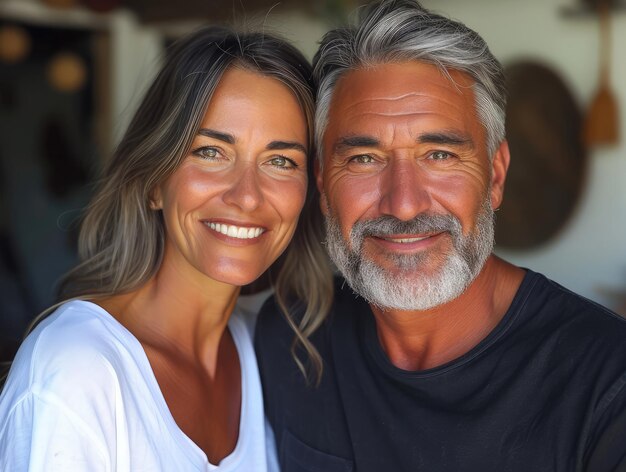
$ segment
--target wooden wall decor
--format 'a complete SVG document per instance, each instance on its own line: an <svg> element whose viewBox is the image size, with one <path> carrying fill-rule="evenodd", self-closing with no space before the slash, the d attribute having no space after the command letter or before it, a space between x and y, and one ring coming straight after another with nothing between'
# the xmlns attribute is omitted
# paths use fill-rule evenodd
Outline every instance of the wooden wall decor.
<svg viewBox="0 0 626 472"><path fill-rule="evenodd" d="M572 214L579 199L587 166L587 152L582 140L582 113L568 87L555 71L543 64L530 61L521 61L506 67L506 72L509 95L507 108L506 131L511 153L511 163L505 186L504 201L497 215L496 234L496 243L500 246L513 249L527 249L544 243L554 236L564 225Z"/></svg>
<svg viewBox="0 0 626 472"><path fill-rule="evenodd" d="M617 145L619 141L619 110L618 101L611 85L611 67L612 43L610 9L610 2L606 0L602 2L595 0L598 4L600 36L600 52L599 85L589 106L584 124L584 136L587 146L604 145Z"/></svg>

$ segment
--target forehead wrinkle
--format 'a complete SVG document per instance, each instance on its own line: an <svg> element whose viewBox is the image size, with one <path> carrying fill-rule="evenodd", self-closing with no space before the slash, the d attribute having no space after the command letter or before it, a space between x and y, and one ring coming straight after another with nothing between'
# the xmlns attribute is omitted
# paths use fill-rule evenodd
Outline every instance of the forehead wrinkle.
<svg viewBox="0 0 626 472"><path fill-rule="evenodd" d="M434 96L427 94L421 94L413 93L395 98L370 98L349 104L343 108L343 114L362 116L372 115L383 116L402 116L435 114L439 113L442 106L449 107L448 114L452 111L456 111L460 114L464 113L466 105L453 100L449 100L442 96ZM398 109L398 104L406 100L406 108L402 108Z"/></svg>
<svg viewBox="0 0 626 472"><path fill-rule="evenodd" d="M367 97L360 100L351 102L345 109L348 110L355 108L366 107L364 108L373 107L380 105L384 105L388 103L394 103L405 100L414 98L421 102L428 100L428 95L415 92L410 92L394 97Z"/></svg>

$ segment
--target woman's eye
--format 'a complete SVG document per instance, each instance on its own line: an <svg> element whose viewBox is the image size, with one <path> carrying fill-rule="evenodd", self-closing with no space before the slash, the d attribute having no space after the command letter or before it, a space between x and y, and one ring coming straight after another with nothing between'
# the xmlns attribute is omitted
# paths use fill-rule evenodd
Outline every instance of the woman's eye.
<svg viewBox="0 0 626 472"><path fill-rule="evenodd" d="M449 158L452 157L451 154L445 151L436 151L431 154L431 159L436 160L444 160Z"/></svg>
<svg viewBox="0 0 626 472"><path fill-rule="evenodd" d="M213 147L206 146L198 149L193 152L193 154L204 159L211 160L212 160L216 159L219 155L219 151L217 148Z"/></svg>
<svg viewBox="0 0 626 472"><path fill-rule="evenodd" d="M297 167L296 163L290 159L284 156L277 156L269 160L269 163L273 166L281 168L289 169Z"/></svg>

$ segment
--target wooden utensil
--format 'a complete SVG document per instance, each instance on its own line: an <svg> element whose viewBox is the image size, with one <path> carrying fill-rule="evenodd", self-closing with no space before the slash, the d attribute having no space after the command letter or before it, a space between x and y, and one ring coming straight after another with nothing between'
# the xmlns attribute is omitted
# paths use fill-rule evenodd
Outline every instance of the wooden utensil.
<svg viewBox="0 0 626 472"><path fill-rule="evenodd" d="M610 21L609 0L598 2L600 22L600 61L599 86L588 110L584 126L584 141L588 146L603 145L616 145L619 140L619 114L617 102L610 85L611 38Z"/></svg>

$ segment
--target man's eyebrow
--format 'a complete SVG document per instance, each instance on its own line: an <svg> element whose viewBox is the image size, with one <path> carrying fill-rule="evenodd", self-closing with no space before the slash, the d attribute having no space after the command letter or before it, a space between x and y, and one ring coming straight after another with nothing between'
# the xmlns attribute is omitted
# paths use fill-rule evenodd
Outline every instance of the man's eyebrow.
<svg viewBox="0 0 626 472"><path fill-rule="evenodd" d="M225 142L229 144L235 144L235 137L229 134L205 128L200 128L198 134L221 141Z"/></svg>
<svg viewBox="0 0 626 472"><path fill-rule="evenodd" d="M297 142L283 141L271 141L266 147L267 150L296 150L300 151L305 154L307 154L306 148L301 144Z"/></svg>
<svg viewBox="0 0 626 472"><path fill-rule="evenodd" d="M474 143L470 136L455 132L433 132L431 133L425 133L418 136L417 142L421 144L435 144L461 146L474 148Z"/></svg>
<svg viewBox="0 0 626 472"><path fill-rule="evenodd" d="M334 146L333 153L340 153L345 151L351 148L360 147L375 147L380 145L380 141L375 138L370 136L346 136L338 139Z"/></svg>

